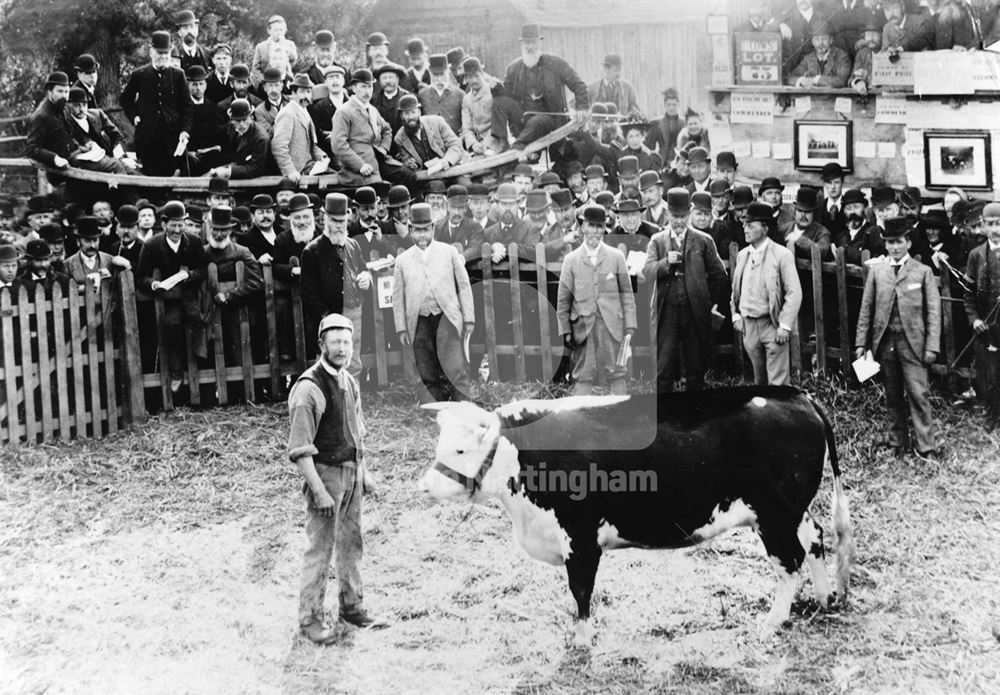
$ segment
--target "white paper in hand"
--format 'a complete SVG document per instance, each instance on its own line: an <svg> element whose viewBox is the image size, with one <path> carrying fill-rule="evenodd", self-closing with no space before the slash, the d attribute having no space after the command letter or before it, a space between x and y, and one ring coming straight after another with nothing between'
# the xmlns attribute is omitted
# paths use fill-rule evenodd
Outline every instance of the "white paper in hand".
<svg viewBox="0 0 1000 695"><path fill-rule="evenodd" d="M159 287L164 290L170 290L183 281L188 279L189 275L186 270L181 270L166 279L159 282Z"/></svg>
<svg viewBox="0 0 1000 695"><path fill-rule="evenodd" d="M854 361L852 365L859 382L863 383L872 377L880 371L880 364L875 361L871 351L869 350L860 358Z"/></svg>
<svg viewBox="0 0 1000 695"><path fill-rule="evenodd" d="M330 163L330 159L321 159L314 164L310 170L308 176L317 176L327 172L329 168Z"/></svg>
<svg viewBox="0 0 1000 695"><path fill-rule="evenodd" d="M647 259L647 255L645 252L637 251L629 251L626 261L629 275L636 276L644 267Z"/></svg>

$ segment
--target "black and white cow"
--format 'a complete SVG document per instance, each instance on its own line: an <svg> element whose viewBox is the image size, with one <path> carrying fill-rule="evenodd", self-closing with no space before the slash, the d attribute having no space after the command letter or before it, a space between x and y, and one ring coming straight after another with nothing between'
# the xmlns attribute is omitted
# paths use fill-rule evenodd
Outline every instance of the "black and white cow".
<svg viewBox="0 0 1000 695"><path fill-rule="evenodd" d="M436 411L440 432L434 464L421 481L421 490L438 501L498 499L512 519L515 541L534 559L567 567L569 584L578 606L576 642L588 645L594 635L590 620L590 600L602 550L627 547L676 548L693 545L734 527L749 525L756 530L778 574L777 591L763 629L773 631L789 618L802 560L809 564L820 606L829 607L832 597L825 564L822 529L807 512L821 482L825 458L829 458L833 474L833 516L839 599L846 600L854 545L846 498L843 493L832 428L822 409L810 396L792 387L746 387L664 395L588 396L515 402L490 412L469 403L436 403L423 406Z"/></svg>

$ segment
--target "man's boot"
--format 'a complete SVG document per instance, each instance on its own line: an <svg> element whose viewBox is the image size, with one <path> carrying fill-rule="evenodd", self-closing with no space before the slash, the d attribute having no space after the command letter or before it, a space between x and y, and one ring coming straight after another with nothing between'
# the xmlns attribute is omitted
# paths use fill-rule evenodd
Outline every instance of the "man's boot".
<svg viewBox="0 0 1000 695"><path fill-rule="evenodd" d="M335 641L336 637L334 630L326 627L318 620L314 620L300 627L300 633L309 640L317 644L326 645L331 644Z"/></svg>

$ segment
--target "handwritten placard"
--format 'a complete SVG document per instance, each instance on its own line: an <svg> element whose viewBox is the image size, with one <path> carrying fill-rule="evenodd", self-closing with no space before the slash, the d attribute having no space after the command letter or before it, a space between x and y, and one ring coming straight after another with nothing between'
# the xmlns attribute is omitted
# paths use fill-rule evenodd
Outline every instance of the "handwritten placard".
<svg viewBox="0 0 1000 695"><path fill-rule="evenodd" d="M712 85L717 87L731 85L733 79L732 75L733 71L732 65L731 44L728 34L712 36L713 65L712 74Z"/></svg>
<svg viewBox="0 0 1000 695"><path fill-rule="evenodd" d="M379 275L376 280L376 288L378 300L378 306L383 309L392 308L393 304L394 275L391 273Z"/></svg>
<svg viewBox="0 0 1000 695"><path fill-rule="evenodd" d="M730 119L732 123L744 123L770 125L774 122L774 98L772 94L746 93L734 92L731 96L731 106Z"/></svg>
<svg viewBox="0 0 1000 695"><path fill-rule="evenodd" d="M988 51L977 51L970 54L974 61L972 74L975 91L1000 91L1000 54Z"/></svg>
<svg viewBox="0 0 1000 695"><path fill-rule="evenodd" d="M780 33L738 33L734 35L736 50L736 83L742 85L772 85L777 86L781 84L782 42Z"/></svg>
<svg viewBox="0 0 1000 695"><path fill-rule="evenodd" d="M853 101L851 97L836 97L834 104L834 111L846 115L850 115L853 108Z"/></svg>
<svg viewBox="0 0 1000 695"><path fill-rule="evenodd" d="M796 96L794 101L796 113L800 115L805 114L812 110L811 96Z"/></svg>
<svg viewBox="0 0 1000 695"><path fill-rule="evenodd" d="M905 124L907 121L907 103L905 98L880 95L876 98L875 111L875 124Z"/></svg>
<svg viewBox="0 0 1000 695"><path fill-rule="evenodd" d="M888 53L875 53L872 57L872 65L871 82L873 86L883 86L912 87L914 83L914 53L904 53L898 54L898 61L892 62Z"/></svg>

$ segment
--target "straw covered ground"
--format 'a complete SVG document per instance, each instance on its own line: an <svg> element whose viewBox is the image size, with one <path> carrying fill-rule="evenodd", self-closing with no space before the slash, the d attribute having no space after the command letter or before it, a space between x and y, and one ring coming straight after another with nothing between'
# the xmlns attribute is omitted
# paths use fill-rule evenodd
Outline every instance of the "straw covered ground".
<svg viewBox="0 0 1000 695"><path fill-rule="evenodd" d="M598 640L589 652L570 647L573 604L563 570L533 562L514 546L507 517L498 507L431 507L420 503L414 487L429 463L437 427L404 389L365 395L373 467L381 482L380 492L364 501L365 556L362 568L369 609L394 621L392 628L374 633L341 626L339 644L319 649L297 637L295 614L303 516L297 471L282 458L287 416L281 405L200 412L180 410L103 441L2 450L0 505L0 691L18 693L729 693L996 693L1000 682L1000 523L1000 437L982 431L979 412L936 402L950 451L942 464L895 460L874 448L884 416L877 386L855 391L809 383L834 417L859 549L849 609L821 614L810 601L812 580L804 580L791 624L774 639L760 641L755 627L770 603L775 578L756 537L743 529L689 551L622 550L604 555L594 602ZM813 508L829 531L829 474ZM514 398L520 391L498 387L495 399Z"/></svg>

